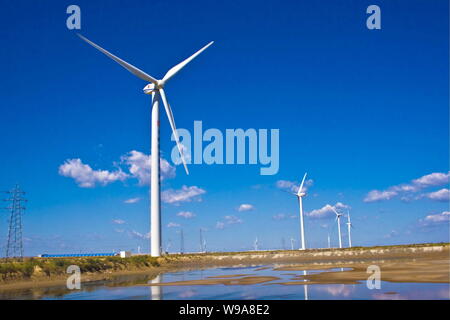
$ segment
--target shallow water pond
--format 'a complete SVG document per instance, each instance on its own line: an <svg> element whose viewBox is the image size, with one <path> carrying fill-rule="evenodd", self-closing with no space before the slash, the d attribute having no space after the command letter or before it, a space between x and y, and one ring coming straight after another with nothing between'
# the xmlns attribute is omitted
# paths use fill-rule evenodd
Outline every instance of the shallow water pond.
<svg viewBox="0 0 450 320"><path fill-rule="evenodd" d="M83 300L136 299L140 300L159 299L180 300L185 299L204 300L227 299L261 299L302 300L307 299L314 300L343 299L449 299L449 284L421 283L395 283L382 281L380 289L368 289L364 280L357 284L310 284L301 278L306 274L311 274L323 272L345 272L347 269L307 270L286 271L275 270L273 266L253 266L251 267L217 268L163 273L153 278L146 275L136 275L118 276L111 280L88 283L82 284L81 290L69 290L62 286L4 291L0 291L0 299L74 299ZM296 281L297 285L290 285L282 284Z"/></svg>

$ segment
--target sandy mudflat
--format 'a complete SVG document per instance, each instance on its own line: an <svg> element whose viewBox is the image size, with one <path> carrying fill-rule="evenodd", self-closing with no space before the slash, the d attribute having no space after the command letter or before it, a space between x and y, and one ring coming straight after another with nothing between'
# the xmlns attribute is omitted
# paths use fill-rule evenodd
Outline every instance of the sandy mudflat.
<svg viewBox="0 0 450 320"><path fill-rule="evenodd" d="M371 273L366 271L369 265L377 265L380 269L382 281L397 282L424 283L450 283L450 260L447 258L428 258L409 260L401 260L344 263L336 264L330 267L327 263L321 269L320 264L311 265L307 264L294 265L277 268L275 270L298 271L320 269L325 270L323 272L307 275L297 274L291 281L285 282L277 282L278 284L291 285L318 284L355 284L361 281L366 281ZM344 271L335 271L336 268L344 268Z"/></svg>

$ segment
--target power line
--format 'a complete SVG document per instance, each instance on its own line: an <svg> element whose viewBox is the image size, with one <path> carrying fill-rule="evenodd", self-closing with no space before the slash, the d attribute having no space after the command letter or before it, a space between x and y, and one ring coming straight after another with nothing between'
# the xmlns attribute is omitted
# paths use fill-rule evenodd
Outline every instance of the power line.
<svg viewBox="0 0 450 320"><path fill-rule="evenodd" d="M180 253L183 254L184 252L184 236L183 229L180 229Z"/></svg>

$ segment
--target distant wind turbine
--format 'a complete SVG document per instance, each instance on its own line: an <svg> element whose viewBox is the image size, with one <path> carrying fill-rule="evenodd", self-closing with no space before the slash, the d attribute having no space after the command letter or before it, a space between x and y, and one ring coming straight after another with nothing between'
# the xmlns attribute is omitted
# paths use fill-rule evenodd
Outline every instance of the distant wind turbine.
<svg viewBox="0 0 450 320"><path fill-rule="evenodd" d="M151 185L150 189L151 199L151 256L156 257L161 256L161 202L160 195L161 191L160 186L160 156L159 135L160 131L159 110L160 100L162 100L180 155L181 160L183 164L187 174L189 174L184 156L182 147L180 143L171 107L168 103L164 89L167 82L190 62L211 45L214 42L211 42L185 60L176 65L169 70L161 80L156 79L143 71L116 56L79 34L80 38L103 53L126 69L134 75L143 80L150 83L145 86L143 90L145 94L152 94L152 100L151 138Z"/></svg>
<svg viewBox="0 0 450 320"><path fill-rule="evenodd" d="M172 246L172 242L169 238L167 245L166 246L166 251L165 249L166 253L168 253L171 246Z"/></svg>
<svg viewBox="0 0 450 320"><path fill-rule="evenodd" d="M300 236L301 246L300 250L305 250L306 247L305 240L304 222L303 211L302 197L306 196L306 192L303 191L303 187L307 174L308 173L305 173L302 181L297 192L297 193L287 191L292 194L298 198L300 214Z"/></svg>
<svg viewBox="0 0 450 320"><path fill-rule="evenodd" d="M257 236L254 242L254 250L257 251L258 251L258 239Z"/></svg>
<svg viewBox="0 0 450 320"><path fill-rule="evenodd" d="M204 252L206 251L205 246L205 241L203 237L202 230L202 228L199 229L200 233L200 252Z"/></svg>
<svg viewBox="0 0 450 320"><path fill-rule="evenodd" d="M331 248L331 244L329 232L327 236L328 242L328 248Z"/></svg>
<svg viewBox="0 0 450 320"><path fill-rule="evenodd" d="M351 232L351 228L353 228L353 226L351 222L350 215L349 211L347 209L347 214L348 222L346 223L348 228L348 237L349 245L350 249L352 247Z"/></svg>
<svg viewBox="0 0 450 320"><path fill-rule="evenodd" d="M294 245L295 239L293 238L290 239L291 243L291 250L294 250Z"/></svg>
<svg viewBox="0 0 450 320"><path fill-rule="evenodd" d="M303 187L307 174L308 173L305 173L302 181L296 195L298 197L300 213L300 220L301 240L301 250L305 250L306 246L305 241L304 220L303 213L303 208L302 199L306 194L307 193L303 192Z"/></svg>
<svg viewBox="0 0 450 320"><path fill-rule="evenodd" d="M184 252L184 236L183 229L180 229L180 253L183 254Z"/></svg>
<svg viewBox="0 0 450 320"><path fill-rule="evenodd" d="M338 226L338 230L339 244L339 248L342 248L342 240L341 235L340 222L340 218L342 215L342 214L337 212L333 206L332 208L336 215L336 219Z"/></svg>

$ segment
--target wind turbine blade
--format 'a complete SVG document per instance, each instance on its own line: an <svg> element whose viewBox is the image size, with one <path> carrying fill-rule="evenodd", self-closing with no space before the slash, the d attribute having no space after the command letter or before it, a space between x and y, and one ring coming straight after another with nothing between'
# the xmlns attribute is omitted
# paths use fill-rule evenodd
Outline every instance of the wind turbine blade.
<svg viewBox="0 0 450 320"><path fill-rule="evenodd" d="M162 80L163 83L165 83L176 74L190 62L194 59L201 53L214 43L214 41L212 41L201 49L185 60L171 68L166 74Z"/></svg>
<svg viewBox="0 0 450 320"><path fill-rule="evenodd" d="M299 196L295 193L287 190L282 189L279 189L282 191L295 196Z"/></svg>
<svg viewBox="0 0 450 320"><path fill-rule="evenodd" d="M178 148L180 155L182 161L186 172L188 175L189 173L185 159L183 153L182 148L180 143L173 115L170 105L169 105L164 91L161 87L159 90L169 121L173 134L175 138L176 144Z"/></svg>
<svg viewBox="0 0 450 320"><path fill-rule="evenodd" d="M336 215L337 216L339 216L339 214L335 209L334 207L331 207L334 212Z"/></svg>
<svg viewBox="0 0 450 320"><path fill-rule="evenodd" d="M130 72L141 79L147 81L157 84L158 83L157 79L154 78L136 67L130 64L116 56L112 54L86 38L82 35L78 34L79 37L86 42L103 53L110 58L115 61Z"/></svg>
<svg viewBox="0 0 450 320"><path fill-rule="evenodd" d="M298 191L298 195L300 195L301 191L302 193L303 186L307 173L305 173L303 179L301 183Z"/></svg>

